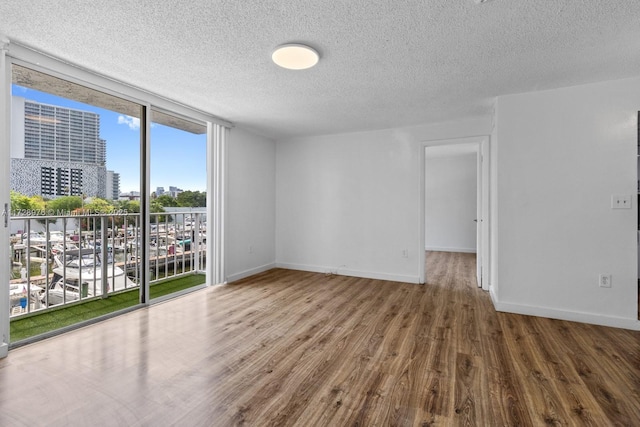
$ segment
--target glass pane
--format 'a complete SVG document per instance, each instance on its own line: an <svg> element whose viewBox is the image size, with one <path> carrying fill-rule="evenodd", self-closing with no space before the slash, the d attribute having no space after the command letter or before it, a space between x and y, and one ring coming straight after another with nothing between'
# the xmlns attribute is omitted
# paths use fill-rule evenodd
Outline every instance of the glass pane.
<svg viewBox="0 0 640 427"><path fill-rule="evenodd" d="M151 283L170 277L204 269L206 220L205 208L206 204L206 180L207 176L206 163L206 126L201 123L152 109L151 118L150 171L151 187L151 242L156 246L151 248ZM160 285L153 290L159 290Z"/></svg>
<svg viewBox="0 0 640 427"><path fill-rule="evenodd" d="M10 280L11 312L14 317L49 307L137 287L139 272L131 247L139 228L140 169L140 105L18 65L13 65L10 184L11 188L11 243L13 266Z"/></svg>

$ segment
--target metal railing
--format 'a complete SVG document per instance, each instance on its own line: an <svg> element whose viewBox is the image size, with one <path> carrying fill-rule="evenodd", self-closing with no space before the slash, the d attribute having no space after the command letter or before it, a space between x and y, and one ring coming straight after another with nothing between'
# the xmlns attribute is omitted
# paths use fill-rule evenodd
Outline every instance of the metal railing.
<svg viewBox="0 0 640 427"><path fill-rule="evenodd" d="M205 266L206 242L206 224L203 213L197 213L180 211L168 213L150 214L151 218L150 247L151 283L161 280L195 272L202 272Z"/></svg>
<svg viewBox="0 0 640 427"><path fill-rule="evenodd" d="M139 287L141 262L140 257L140 214L119 211L103 214L84 212L80 214L64 213L56 215L49 211L22 211L11 218L12 229L17 231L11 235L12 275L9 288L11 316L14 317L94 298L105 298L114 293ZM149 247L150 283L154 284L185 275L204 272L206 257L206 218L204 213L187 211L151 214L151 229Z"/></svg>

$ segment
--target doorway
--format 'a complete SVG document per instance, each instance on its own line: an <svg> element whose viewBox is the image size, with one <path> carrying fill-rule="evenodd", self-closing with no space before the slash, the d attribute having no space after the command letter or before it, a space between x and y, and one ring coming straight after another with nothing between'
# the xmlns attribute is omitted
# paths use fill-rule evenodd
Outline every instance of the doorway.
<svg viewBox="0 0 640 427"><path fill-rule="evenodd" d="M421 217L421 251L476 252L476 273L478 286L488 291L489 285L489 208L489 173L488 150L489 138L485 136L423 142L423 147L421 184ZM429 269L425 257L421 257L420 283L426 283Z"/></svg>

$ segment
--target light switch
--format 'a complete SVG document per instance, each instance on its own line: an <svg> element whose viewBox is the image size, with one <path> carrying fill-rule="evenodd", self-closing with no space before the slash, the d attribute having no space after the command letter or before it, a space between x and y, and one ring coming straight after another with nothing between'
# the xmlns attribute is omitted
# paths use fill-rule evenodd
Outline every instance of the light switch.
<svg viewBox="0 0 640 427"><path fill-rule="evenodd" d="M632 197L629 195L612 195L611 202L611 208L614 209L631 209L631 203Z"/></svg>

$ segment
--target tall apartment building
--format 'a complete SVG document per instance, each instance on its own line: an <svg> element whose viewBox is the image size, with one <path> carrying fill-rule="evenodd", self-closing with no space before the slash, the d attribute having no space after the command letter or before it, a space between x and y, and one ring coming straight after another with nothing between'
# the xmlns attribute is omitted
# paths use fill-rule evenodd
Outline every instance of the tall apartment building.
<svg viewBox="0 0 640 427"><path fill-rule="evenodd" d="M120 193L120 174L113 171L107 170L106 175L106 198L113 200L118 200Z"/></svg>
<svg viewBox="0 0 640 427"><path fill-rule="evenodd" d="M118 187L107 196L106 141L100 138L100 116L96 113L35 102L14 96L12 100L11 173L11 189L27 195L40 195L50 198L68 195L82 195L105 198L119 193L119 176Z"/></svg>

